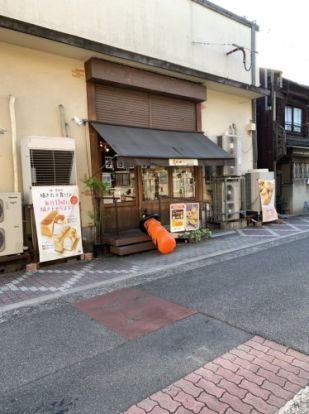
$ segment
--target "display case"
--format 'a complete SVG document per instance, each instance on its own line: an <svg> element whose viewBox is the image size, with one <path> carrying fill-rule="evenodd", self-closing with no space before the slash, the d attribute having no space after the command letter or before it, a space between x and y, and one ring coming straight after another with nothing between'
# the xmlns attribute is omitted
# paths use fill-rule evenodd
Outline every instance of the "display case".
<svg viewBox="0 0 309 414"><path fill-rule="evenodd" d="M172 172L173 190L173 197L178 198L195 198L195 186L194 167L175 167Z"/></svg>
<svg viewBox="0 0 309 414"><path fill-rule="evenodd" d="M141 169L142 171L143 198L144 201L150 201L157 200L161 196L169 196L168 174L168 170L164 168L156 167L157 168L151 167Z"/></svg>
<svg viewBox="0 0 309 414"><path fill-rule="evenodd" d="M119 203L122 202L134 201L136 194L136 187L135 172L134 168L126 170L114 170L109 172L105 171L102 174L102 181L108 184L109 189L104 200L104 204L109 204L114 202L114 200Z"/></svg>

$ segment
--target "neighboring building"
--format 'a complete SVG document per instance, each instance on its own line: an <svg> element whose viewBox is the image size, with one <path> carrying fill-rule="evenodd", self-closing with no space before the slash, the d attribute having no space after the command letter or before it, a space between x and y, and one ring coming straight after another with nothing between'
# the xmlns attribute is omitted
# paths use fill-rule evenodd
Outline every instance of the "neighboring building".
<svg viewBox="0 0 309 414"><path fill-rule="evenodd" d="M26 6L23 0L0 4L0 127L9 130L1 136L0 161L7 174L0 176L0 192L12 191L14 184L14 174L12 166L12 140L9 95L15 96L17 143L24 136L69 136L75 139L77 150L77 174L81 195L82 226L85 236L91 223L88 213L92 206L91 198L81 182L84 177L95 175L111 182L117 202L117 219L113 207L107 204L106 230L114 230L116 220L120 229L136 227L144 211L151 212L161 210L164 222L168 220L168 203L175 198L211 202L211 192L205 188L205 167L226 166L230 157L206 138L201 141L201 131L217 144L217 137L227 134L237 141L237 157L235 173L240 176L256 166L255 117L254 100L268 93L259 87L259 78L255 60L255 38L258 27L253 23L205 0L134 0L94 1L28 0ZM20 162L17 158L19 190L23 192ZM86 124L78 125L77 118L90 120ZM159 198L168 200L159 206ZM192 148L186 146L192 140ZM194 159L186 162L177 160Z"/></svg>
<svg viewBox="0 0 309 414"><path fill-rule="evenodd" d="M261 69L260 73L261 85L270 90L270 96L258 99L257 104L258 150L258 167L275 171L277 186L277 207L282 212L286 211L292 213L303 213L305 204L309 202L309 86L302 85L282 77L282 72L268 69Z"/></svg>

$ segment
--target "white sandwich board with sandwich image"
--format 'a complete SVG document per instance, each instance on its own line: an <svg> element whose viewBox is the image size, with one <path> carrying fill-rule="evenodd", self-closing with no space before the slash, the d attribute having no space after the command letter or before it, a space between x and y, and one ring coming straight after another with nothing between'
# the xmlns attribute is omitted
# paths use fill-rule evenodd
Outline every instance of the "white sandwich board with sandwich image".
<svg viewBox="0 0 309 414"><path fill-rule="evenodd" d="M40 258L40 262L50 261L79 255L83 253L82 246L80 216L78 187L74 185L70 186L38 186L32 188L32 196L36 227Z"/></svg>

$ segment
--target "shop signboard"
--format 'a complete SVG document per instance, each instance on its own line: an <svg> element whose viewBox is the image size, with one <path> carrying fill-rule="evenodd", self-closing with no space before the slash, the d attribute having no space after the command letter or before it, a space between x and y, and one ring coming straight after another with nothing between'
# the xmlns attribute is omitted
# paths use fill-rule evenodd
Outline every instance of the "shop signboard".
<svg viewBox="0 0 309 414"><path fill-rule="evenodd" d="M186 231L197 230L199 227L199 203L186 203Z"/></svg>
<svg viewBox="0 0 309 414"><path fill-rule="evenodd" d="M191 231L199 228L199 203L179 203L175 204L170 204L170 231L173 232Z"/></svg>
<svg viewBox="0 0 309 414"><path fill-rule="evenodd" d="M269 222L274 221L278 219L278 215L275 206L275 180L269 180L259 179L258 182L260 198L261 202L262 212L262 222Z"/></svg>
<svg viewBox="0 0 309 414"><path fill-rule="evenodd" d="M179 203L175 204L171 204L170 207L170 231L172 232L176 232L185 231L186 225L186 208L185 203Z"/></svg>
<svg viewBox="0 0 309 414"><path fill-rule="evenodd" d="M196 159L169 159L169 166L181 166L179 167L188 166L198 166L198 160Z"/></svg>
<svg viewBox="0 0 309 414"><path fill-rule="evenodd" d="M32 188L32 196L40 258L40 262L50 261L69 257L79 255L83 253L82 246L80 218L78 186L40 186Z"/></svg>

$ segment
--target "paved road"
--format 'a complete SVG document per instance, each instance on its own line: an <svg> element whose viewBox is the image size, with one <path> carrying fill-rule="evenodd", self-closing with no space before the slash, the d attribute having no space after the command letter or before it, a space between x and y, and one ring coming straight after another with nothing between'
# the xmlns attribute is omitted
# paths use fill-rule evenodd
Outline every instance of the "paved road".
<svg viewBox="0 0 309 414"><path fill-rule="evenodd" d="M64 301L57 303L53 309L44 310L40 308L33 312L18 315L0 324L0 380L0 413L58 414L67 413L119 413L135 403L142 400L232 349L258 335L308 354L309 321L308 308L309 286L308 237L300 240L259 251L255 248L254 253L225 261L221 258L203 266L192 264L193 271L187 267L181 272L172 272L159 279L138 285L139 291L183 306L197 312L190 316L176 321L141 337L130 340L105 327L93 317Z"/></svg>

